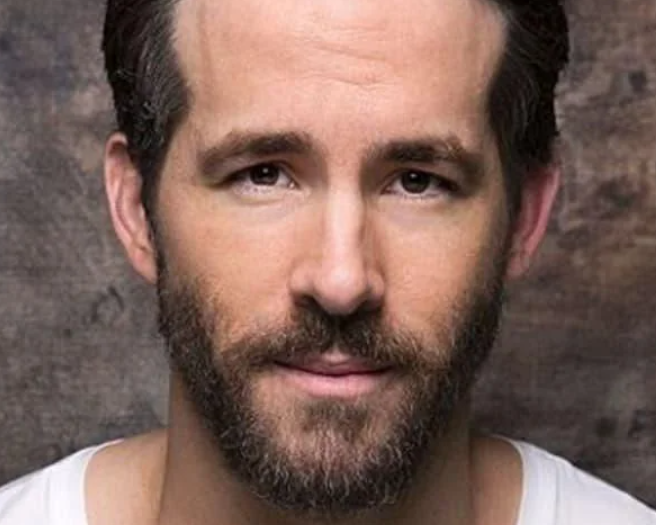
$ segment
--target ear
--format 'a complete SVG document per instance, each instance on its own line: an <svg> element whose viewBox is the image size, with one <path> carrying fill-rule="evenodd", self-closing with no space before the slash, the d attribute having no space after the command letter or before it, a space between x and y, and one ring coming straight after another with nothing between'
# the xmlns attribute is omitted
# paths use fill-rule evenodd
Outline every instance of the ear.
<svg viewBox="0 0 656 525"><path fill-rule="evenodd" d="M115 133L108 139L105 150L104 163L104 177L106 193L114 229L125 250L132 265L141 276L151 283L155 283L157 277L156 250L152 239L151 230L141 198L142 179L128 152L127 138L123 134Z"/></svg>
<svg viewBox="0 0 656 525"><path fill-rule="evenodd" d="M521 199L521 208L518 212L513 225L513 235L507 271L507 278L516 278L524 274L528 269L547 228L550 215L560 183L561 175L560 163L556 162L536 169L529 173L523 183Z"/></svg>

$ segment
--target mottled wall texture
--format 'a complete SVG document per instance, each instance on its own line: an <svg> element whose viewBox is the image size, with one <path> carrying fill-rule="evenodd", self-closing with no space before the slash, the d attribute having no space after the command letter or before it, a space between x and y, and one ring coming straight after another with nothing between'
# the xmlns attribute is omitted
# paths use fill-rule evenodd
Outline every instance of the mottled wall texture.
<svg viewBox="0 0 656 525"><path fill-rule="evenodd" d="M91 443L140 431L165 423L167 370L162 347L156 336L153 294L129 269L110 228L101 185L101 158L104 139L113 126L108 94L102 75L99 45L102 0L0 0L0 483ZM476 392L476 420L484 429L537 442L656 505L656 137L656 2L652 0L569 0L573 32L573 60L560 95L565 182L547 239L528 280L512 289L500 345Z"/></svg>

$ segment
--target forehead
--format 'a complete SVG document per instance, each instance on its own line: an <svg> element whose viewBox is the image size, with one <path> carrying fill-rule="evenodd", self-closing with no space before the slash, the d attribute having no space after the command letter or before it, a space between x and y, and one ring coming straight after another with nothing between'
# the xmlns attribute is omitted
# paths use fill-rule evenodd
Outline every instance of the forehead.
<svg viewBox="0 0 656 525"><path fill-rule="evenodd" d="M494 5L484 0L278 0L274 2L258 0L180 0L175 17L175 45L179 63L192 92L192 119L201 133L228 133L234 126L300 128L311 133L314 126L321 127L325 134L340 134L340 126L375 133L364 124L370 121L382 133L395 127L400 134L441 132L460 135L486 112L487 93L504 45L505 29L503 17ZM430 124L436 126L443 125L445 129L422 129Z"/></svg>

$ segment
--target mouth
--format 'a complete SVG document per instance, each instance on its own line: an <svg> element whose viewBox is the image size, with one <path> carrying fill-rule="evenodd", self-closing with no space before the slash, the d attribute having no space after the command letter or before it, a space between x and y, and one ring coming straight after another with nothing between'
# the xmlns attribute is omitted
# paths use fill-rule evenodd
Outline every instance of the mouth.
<svg viewBox="0 0 656 525"><path fill-rule="evenodd" d="M368 361L336 353L332 353L293 361L279 361L275 363L277 372L290 387L313 397L332 397L351 398L371 394L383 388L393 375L394 367L377 364Z"/></svg>

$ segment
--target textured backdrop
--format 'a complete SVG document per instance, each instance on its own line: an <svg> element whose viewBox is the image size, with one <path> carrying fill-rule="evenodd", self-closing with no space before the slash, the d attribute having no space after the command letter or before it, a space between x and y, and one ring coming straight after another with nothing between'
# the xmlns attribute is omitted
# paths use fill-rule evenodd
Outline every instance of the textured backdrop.
<svg viewBox="0 0 656 525"><path fill-rule="evenodd" d="M160 342L156 338L153 294L130 271L111 232L102 192L100 163L103 141L112 126L108 92L102 77L99 41L102 13L102 0L0 0L0 483L88 444L161 425L165 419L167 373ZM560 95L566 180L547 240L527 281L512 290L502 339L475 396L478 423L489 430L530 440L548 448L656 505L656 182L656 2L652 0L570 0L574 57Z"/></svg>

